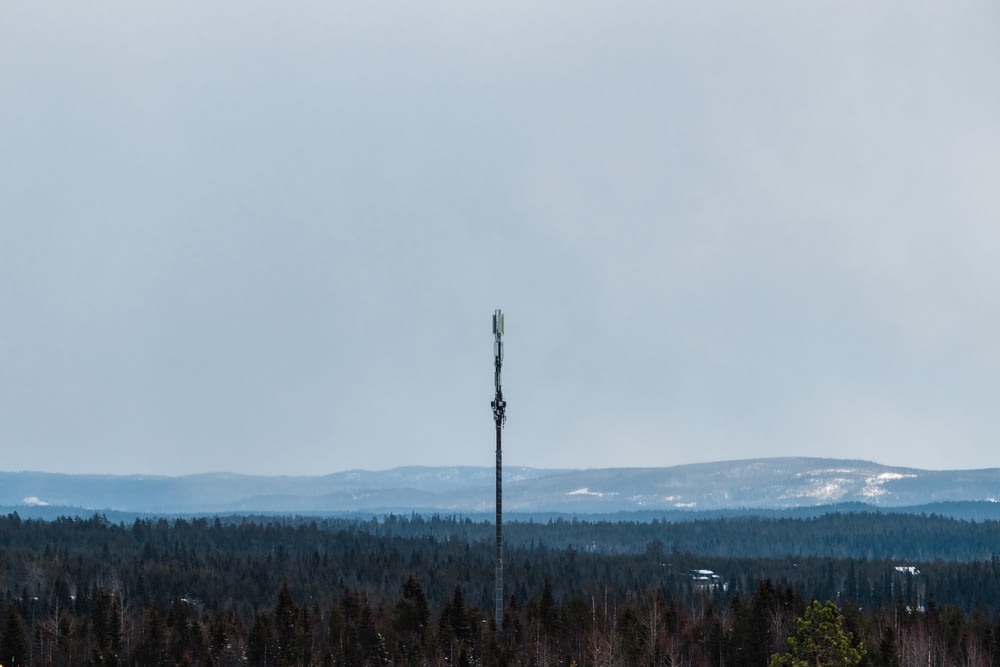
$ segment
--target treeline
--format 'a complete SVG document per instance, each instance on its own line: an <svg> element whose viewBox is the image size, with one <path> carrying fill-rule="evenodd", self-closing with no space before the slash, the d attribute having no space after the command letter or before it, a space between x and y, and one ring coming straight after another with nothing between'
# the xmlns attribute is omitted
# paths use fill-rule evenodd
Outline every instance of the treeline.
<svg viewBox="0 0 1000 667"><path fill-rule="evenodd" d="M787 556L772 558L696 554L674 524L590 524L568 521L508 526L512 538L505 552L506 618L498 632L493 623L493 526L462 519L399 517L368 521L248 518L136 521L130 525L109 523L102 517L29 522L10 514L0 518L0 593L6 614L0 632L0 664L15 655L23 664L338 664L578 664L761 665L782 646L808 599L834 600L842 607L852 633L868 647L867 664L1000 664L996 619L1000 609L1000 562L996 557L962 562ZM729 520L690 526L709 544L732 532ZM558 546L572 530L621 551ZM949 526L975 535L979 525ZM649 540L639 549L630 528ZM695 570L712 570L718 577L692 576ZM734 553L742 548L735 538L728 543Z"/></svg>
<svg viewBox="0 0 1000 667"><path fill-rule="evenodd" d="M79 616L57 606L33 625L25 624L15 600L8 604L0 637L0 648L8 665L355 665L427 665L437 667L486 665L669 666L763 666L775 655L786 651L806 604L801 595L764 580L748 598L736 594L720 607L711 595L697 595L685 605L652 589L618 600L574 597L558 602L549 583L522 606L512 596L505 608L500 632L483 610L467 603L460 585L439 614L431 613L418 581L410 576L392 600L372 600L356 589L346 589L327 610L306 600L296 601L286 584L280 587L273 605L245 618L234 609L206 609L185 598L173 600L165 614L157 607L141 609L127 603L124 593L95 590L89 616ZM901 605L866 613L847 603L840 606L849 645L857 649L862 667L992 667L1000 663L1000 623L990 623L980 612L968 616L952 605L937 607L933 600L926 610L918 612Z"/></svg>
<svg viewBox="0 0 1000 667"><path fill-rule="evenodd" d="M543 544L552 548L572 548L602 554L641 553L651 541L663 541L671 550L718 556L783 557L788 555L844 558L965 561L990 559L1000 547L1000 521L966 521L943 516L865 512L847 512L804 518L770 518L751 516L667 522L653 517L646 521L583 520L556 518L543 521L515 521L506 528L506 538L509 543L524 546ZM431 535L441 539L457 534L467 540L488 540L494 530L492 522L477 522L437 517L403 517L391 515L380 520L358 523L366 530L379 535L420 536Z"/></svg>
<svg viewBox="0 0 1000 667"><path fill-rule="evenodd" d="M581 520L569 518L509 521L505 528L505 542L512 546L532 547L536 545L606 555L643 553L651 542L662 542L670 552L682 551L706 555L777 558L788 556L818 556L835 558L912 560L917 561L971 561L992 559L1000 544L1000 520L970 521L935 515L865 512L844 512L804 518L771 518L748 516L670 522L651 517L647 520ZM492 540L495 530L491 517L475 520L465 517L402 515L390 515L374 518L335 518L252 516L222 516L214 518L179 519L179 525L206 525L279 524L283 526L316 525L328 533L346 529L380 537L455 539L472 542ZM4 527L10 520L37 527L68 521L61 517L50 521L22 520L14 513L0 517L0 548L12 539ZM113 525L172 525L176 520L138 518ZM43 541L51 538L47 528L36 534ZM33 539L31 530L21 532L21 539Z"/></svg>

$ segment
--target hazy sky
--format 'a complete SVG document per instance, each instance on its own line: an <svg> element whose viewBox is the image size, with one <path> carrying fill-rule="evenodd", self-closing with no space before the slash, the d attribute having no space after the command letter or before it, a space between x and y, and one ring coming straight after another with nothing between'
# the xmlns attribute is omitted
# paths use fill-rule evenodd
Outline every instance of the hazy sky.
<svg viewBox="0 0 1000 667"><path fill-rule="evenodd" d="M0 21L0 470L169 474L211 471L303 475L411 464L493 465L491 313L506 313L505 463L541 467L661 466L721 459L793 455L846 457L931 468L1000 467L1000 4L954 2L213 2L4 2Z"/></svg>

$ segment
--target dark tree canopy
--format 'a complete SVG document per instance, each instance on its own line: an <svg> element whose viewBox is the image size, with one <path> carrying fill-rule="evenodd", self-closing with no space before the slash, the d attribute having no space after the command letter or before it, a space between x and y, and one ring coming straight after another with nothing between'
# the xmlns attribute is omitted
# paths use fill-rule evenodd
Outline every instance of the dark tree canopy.
<svg viewBox="0 0 1000 667"><path fill-rule="evenodd" d="M685 524L563 520L510 524L505 559L506 598L501 628L493 626L494 534L489 524L468 519L413 516L361 520L243 517L138 520L127 526L100 518L42 521L0 516L0 600L6 611L0 634L0 660L34 665L365 665L666 664L751 666L831 658L809 652L826 635L850 638L840 657L850 661L859 643L870 648L861 664L868 666L911 664L932 654L943 664L1000 664L1000 558L916 560L857 555L855 551L871 534L872 515L834 516L821 521L724 519ZM899 535L903 551L914 542L909 530L921 527L925 553L976 553L999 534L996 526L900 516L875 520L886 535ZM829 556L796 553L796 544L811 544L829 541ZM831 606L805 604L811 600L837 600L839 615L830 620ZM768 539L778 556L754 554ZM745 551L741 539L758 531Z"/></svg>

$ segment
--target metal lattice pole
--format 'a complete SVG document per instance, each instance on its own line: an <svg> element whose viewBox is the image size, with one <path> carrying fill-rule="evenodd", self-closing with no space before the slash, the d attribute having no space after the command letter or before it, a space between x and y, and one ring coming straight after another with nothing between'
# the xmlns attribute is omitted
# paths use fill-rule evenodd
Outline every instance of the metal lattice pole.
<svg viewBox="0 0 1000 667"><path fill-rule="evenodd" d="M493 316L493 331L495 339L494 347L495 367L495 396L491 404L493 410L496 432L496 563L495 586L495 616L497 632L501 632L503 617L503 535L502 512L502 457L501 434L505 419L505 413L506 403L503 398L501 384L501 372L503 356L503 343L502 338L504 330L503 314L500 310L496 310Z"/></svg>

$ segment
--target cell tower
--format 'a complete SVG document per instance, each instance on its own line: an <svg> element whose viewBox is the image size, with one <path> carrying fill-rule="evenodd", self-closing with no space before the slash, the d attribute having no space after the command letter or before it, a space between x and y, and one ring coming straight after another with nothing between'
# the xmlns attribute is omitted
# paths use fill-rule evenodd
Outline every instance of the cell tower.
<svg viewBox="0 0 1000 667"><path fill-rule="evenodd" d="M506 403L503 398L501 383L501 372L503 357L503 347L504 319L501 311L497 309L493 315L493 332L495 339L494 347L495 367L495 396L491 404L495 421L496 435L496 560L495 593L495 615L497 632L501 632L503 616L503 540L502 517L502 459L501 434L505 419L505 413Z"/></svg>

